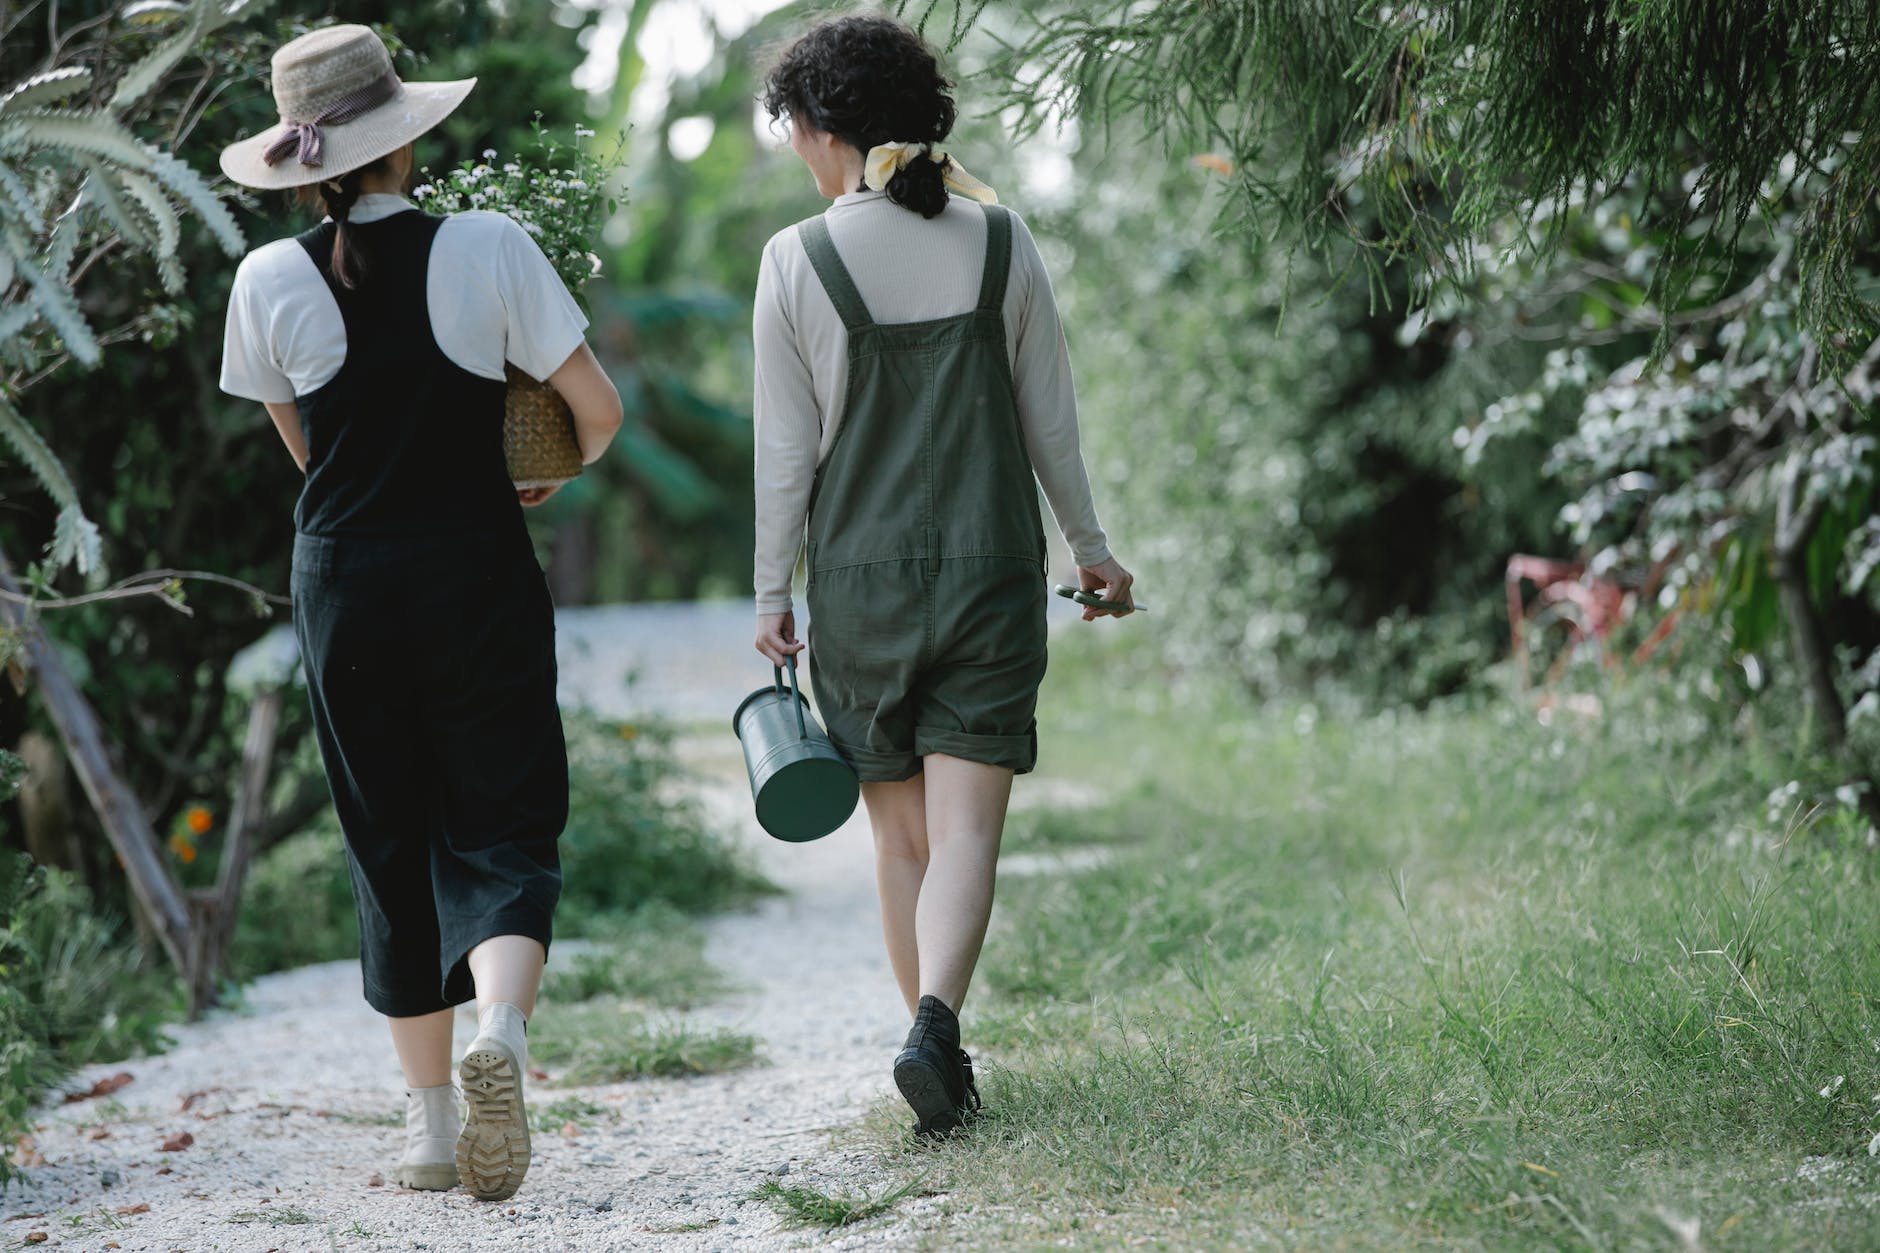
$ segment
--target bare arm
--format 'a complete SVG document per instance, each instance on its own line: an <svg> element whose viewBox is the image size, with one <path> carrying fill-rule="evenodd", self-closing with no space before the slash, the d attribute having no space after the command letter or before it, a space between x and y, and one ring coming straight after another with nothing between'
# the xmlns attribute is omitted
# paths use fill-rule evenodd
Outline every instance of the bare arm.
<svg viewBox="0 0 1880 1253"><path fill-rule="evenodd" d="M299 412L296 403L264 402L265 407L281 438L297 465L304 474L307 468L308 454L301 425Z"/></svg>
<svg viewBox="0 0 1880 1253"><path fill-rule="evenodd" d="M573 414L576 436L584 464L592 464L603 454L622 424L623 416L622 403L616 388L601 367L588 344L583 341L546 380L568 404Z"/></svg>

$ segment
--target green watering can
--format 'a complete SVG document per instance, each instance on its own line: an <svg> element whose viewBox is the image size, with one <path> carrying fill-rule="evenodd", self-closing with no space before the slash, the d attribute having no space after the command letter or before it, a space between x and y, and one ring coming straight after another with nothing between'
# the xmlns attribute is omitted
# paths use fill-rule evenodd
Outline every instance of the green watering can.
<svg viewBox="0 0 1880 1253"><path fill-rule="evenodd" d="M840 827L852 814L860 796L857 776L806 708L807 702L798 690L796 658L789 657L790 686L785 691L782 668L775 668L774 685L750 693L734 712L733 726L743 748L758 821L769 834L787 842L807 842L823 837Z"/></svg>

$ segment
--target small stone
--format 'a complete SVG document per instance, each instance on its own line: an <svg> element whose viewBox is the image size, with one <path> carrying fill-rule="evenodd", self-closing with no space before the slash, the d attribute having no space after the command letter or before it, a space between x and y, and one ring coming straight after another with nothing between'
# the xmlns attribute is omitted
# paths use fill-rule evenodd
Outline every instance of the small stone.
<svg viewBox="0 0 1880 1253"><path fill-rule="evenodd" d="M367 1184L368 1187L376 1188L384 1186L384 1179L382 1175L375 1173L368 1179Z"/></svg>
<svg viewBox="0 0 1880 1253"><path fill-rule="evenodd" d="M121 1172L114 1168L106 1167L100 1171L99 1180L102 1187L107 1188L115 1187L122 1182Z"/></svg>
<svg viewBox="0 0 1880 1253"><path fill-rule="evenodd" d="M721 1221L726 1226L733 1226L738 1225L739 1221L735 1216L725 1216Z"/></svg>
<svg viewBox="0 0 1880 1253"><path fill-rule="evenodd" d="M179 1152L188 1148L195 1143L192 1133L185 1131L171 1136L164 1140L161 1146L161 1151L166 1153Z"/></svg>
<svg viewBox="0 0 1880 1253"><path fill-rule="evenodd" d="M594 1203L593 1207L596 1212L611 1212L613 1208L613 1202L610 1197Z"/></svg>
<svg viewBox="0 0 1880 1253"><path fill-rule="evenodd" d="M102 1127L97 1127L89 1134L89 1139L93 1141L99 1141L107 1139L111 1137L111 1133L109 1129Z"/></svg>
<svg viewBox="0 0 1880 1253"><path fill-rule="evenodd" d="M173 1173L173 1168L167 1165L163 1165L154 1173L160 1176L166 1176Z"/></svg>
<svg viewBox="0 0 1880 1253"><path fill-rule="evenodd" d="M775 1166L770 1173L777 1177L782 1177L787 1176L790 1172L790 1164L786 1161Z"/></svg>
<svg viewBox="0 0 1880 1253"><path fill-rule="evenodd" d="M43 1231L30 1231L25 1235L23 1243L28 1244L37 1244L46 1242L49 1238L48 1232Z"/></svg>

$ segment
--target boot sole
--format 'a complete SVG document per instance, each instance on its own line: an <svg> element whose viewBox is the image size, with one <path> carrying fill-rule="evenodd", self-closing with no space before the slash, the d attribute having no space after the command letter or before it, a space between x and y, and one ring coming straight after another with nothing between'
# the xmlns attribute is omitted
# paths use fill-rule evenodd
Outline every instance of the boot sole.
<svg viewBox="0 0 1880 1253"><path fill-rule="evenodd" d="M467 1118L456 1148L456 1170L464 1187L478 1200L493 1201L510 1198L520 1187L530 1164L530 1143L518 1064L503 1048L472 1050L460 1063L460 1086L467 1103Z"/></svg>
<svg viewBox="0 0 1880 1253"><path fill-rule="evenodd" d="M963 1125L959 1110L949 1094L940 1071L916 1050L907 1050L897 1057L892 1072L898 1090L917 1116L916 1133L929 1135L945 1135L957 1130Z"/></svg>
<svg viewBox="0 0 1880 1253"><path fill-rule="evenodd" d="M401 1186L417 1190L451 1190L459 1184L459 1175L455 1166L447 1164L430 1165L402 1165L396 1173L396 1180Z"/></svg>

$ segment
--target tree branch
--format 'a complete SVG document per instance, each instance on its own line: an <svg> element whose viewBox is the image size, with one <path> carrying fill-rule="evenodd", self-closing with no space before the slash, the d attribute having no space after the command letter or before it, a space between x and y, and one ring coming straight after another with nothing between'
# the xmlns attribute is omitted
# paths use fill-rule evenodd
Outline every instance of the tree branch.
<svg viewBox="0 0 1880 1253"><path fill-rule="evenodd" d="M292 603L288 597L269 592L245 581L212 572L187 570L159 569L140 573L98 592L69 597L38 597L0 588L0 601L31 606L36 609L59 609L142 596L155 596L186 616L193 616L193 610L173 598L177 589L171 585L186 581L208 582L241 590L259 601L272 605L288 606Z"/></svg>

